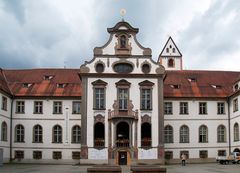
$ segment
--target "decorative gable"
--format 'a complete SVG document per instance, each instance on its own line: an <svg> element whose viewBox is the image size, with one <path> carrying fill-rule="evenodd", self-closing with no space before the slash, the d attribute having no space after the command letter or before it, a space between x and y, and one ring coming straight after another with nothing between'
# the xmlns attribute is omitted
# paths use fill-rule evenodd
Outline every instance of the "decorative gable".
<svg viewBox="0 0 240 173"><path fill-rule="evenodd" d="M175 43L171 37L170 36L166 43L160 55L162 57L170 56L177 57L181 57L182 55L178 48L177 47Z"/></svg>
<svg viewBox="0 0 240 173"><path fill-rule="evenodd" d="M138 42L136 38L136 35L140 29L132 27L128 22L122 21L117 23L114 27L106 29L110 35L110 37L108 41L104 46L100 47L96 47L94 50L94 56L102 56L107 55L107 56L111 55L119 57L128 57L132 55L144 56L151 57L151 49L149 48L145 48Z"/></svg>

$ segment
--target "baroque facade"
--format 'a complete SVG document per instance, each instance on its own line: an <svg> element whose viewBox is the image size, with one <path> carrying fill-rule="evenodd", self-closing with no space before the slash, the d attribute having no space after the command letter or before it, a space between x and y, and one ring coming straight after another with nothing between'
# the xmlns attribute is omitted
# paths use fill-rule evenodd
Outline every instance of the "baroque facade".
<svg viewBox="0 0 240 173"><path fill-rule="evenodd" d="M0 69L0 102L1 106L0 113L0 150L3 150L3 157L5 162L70 163L108 163L113 164L162 163L178 161L183 151L188 157L190 162L201 162L214 161L216 156L229 154L229 152L239 150L240 146L239 135L240 114L238 101L240 96L240 72L222 71L208 71L184 70L182 66L183 62L181 53L171 37L167 41L156 63L152 58L151 49L143 47L137 40L138 28L133 27L124 20L107 30L110 35L108 42L103 46L94 48L94 55L92 60L81 65L80 69L36 69L16 70Z"/></svg>

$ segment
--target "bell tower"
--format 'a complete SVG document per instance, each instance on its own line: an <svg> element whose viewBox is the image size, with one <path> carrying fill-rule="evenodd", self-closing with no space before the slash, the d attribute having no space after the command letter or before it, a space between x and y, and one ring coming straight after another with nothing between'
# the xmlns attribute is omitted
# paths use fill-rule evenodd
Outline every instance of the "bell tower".
<svg viewBox="0 0 240 173"><path fill-rule="evenodd" d="M177 47L175 43L171 37L169 37L161 53L160 53L158 62L160 62L160 64L164 66L166 70L182 70L182 55L178 48Z"/></svg>

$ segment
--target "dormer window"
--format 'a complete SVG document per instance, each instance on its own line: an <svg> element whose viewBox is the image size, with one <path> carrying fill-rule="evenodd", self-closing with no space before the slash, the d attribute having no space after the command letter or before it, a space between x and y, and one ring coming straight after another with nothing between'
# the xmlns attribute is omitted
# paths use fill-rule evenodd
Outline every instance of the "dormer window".
<svg viewBox="0 0 240 173"><path fill-rule="evenodd" d="M220 85L210 85L214 88L217 89L221 89L223 87Z"/></svg>
<svg viewBox="0 0 240 173"><path fill-rule="evenodd" d="M237 84L235 84L234 87L234 91L237 91L239 89L239 85Z"/></svg>
<svg viewBox="0 0 240 173"><path fill-rule="evenodd" d="M28 83L23 83L23 88L28 88L33 84Z"/></svg>
<svg viewBox="0 0 240 173"><path fill-rule="evenodd" d="M127 42L125 34L124 36L123 34L120 38L120 48L126 48L126 44Z"/></svg>
<svg viewBox="0 0 240 173"><path fill-rule="evenodd" d="M56 85L58 86L56 87L60 88L64 88L66 84L61 83Z"/></svg>
<svg viewBox="0 0 240 173"><path fill-rule="evenodd" d="M196 78L188 78L188 81L191 82L196 82L197 81Z"/></svg>
<svg viewBox="0 0 240 173"><path fill-rule="evenodd" d="M50 80L54 77L51 75L45 75L44 78L44 80Z"/></svg>
<svg viewBox="0 0 240 173"><path fill-rule="evenodd" d="M174 89L179 89L180 87L180 85L176 84L178 85L175 84L170 86Z"/></svg>

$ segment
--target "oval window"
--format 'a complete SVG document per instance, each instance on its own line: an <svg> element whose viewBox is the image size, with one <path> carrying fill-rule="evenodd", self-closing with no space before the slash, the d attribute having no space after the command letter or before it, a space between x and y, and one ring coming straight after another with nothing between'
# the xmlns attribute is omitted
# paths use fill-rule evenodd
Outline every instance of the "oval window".
<svg viewBox="0 0 240 173"><path fill-rule="evenodd" d="M95 68L96 70L96 72L101 73L104 71L104 65L102 63L98 63Z"/></svg>
<svg viewBox="0 0 240 173"><path fill-rule="evenodd" d="M142 67L142 72L145 73L149 73L150 71L150 65L148 64L143 64Z"/></svg>
<svg viewBox="0 0 240 173"><path fill-rule="evenodd" d="M125 63L119 63L115 65L114 66L114 71L118 73L129 73L133 71L133 66L131 64Z"/></svg>

